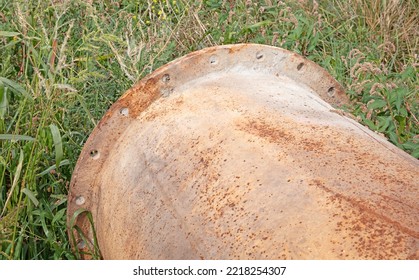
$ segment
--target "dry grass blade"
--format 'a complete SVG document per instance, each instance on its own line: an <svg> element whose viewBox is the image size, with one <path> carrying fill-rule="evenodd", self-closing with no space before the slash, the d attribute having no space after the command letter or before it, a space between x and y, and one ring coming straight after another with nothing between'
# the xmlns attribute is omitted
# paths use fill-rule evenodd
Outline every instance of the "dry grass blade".
<svg viewBox="0 0 419 280"><path fill-rule="evenodd" d="M14 176L13 182L8 194L7 199L4 205L2 212L0 216L1 218L5 214L8 204L13 194L15 189L18 184L19 180L23 165L24 155L23 150L20 150L19 160Z"/></svg>

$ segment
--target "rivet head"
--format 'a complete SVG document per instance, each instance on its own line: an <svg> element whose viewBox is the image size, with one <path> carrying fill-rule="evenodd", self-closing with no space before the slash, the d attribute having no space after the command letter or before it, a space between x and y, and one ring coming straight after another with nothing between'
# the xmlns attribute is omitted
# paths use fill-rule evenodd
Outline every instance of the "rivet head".
<svg viewBox="0 0 419 280"><path fill-rule="evenodd" d="M125 107L124 107L120 109L120 113L121 115L126 117L127 116L129 115L129 109Z"/></svg>
<svg viewBox="0 0 419 280"><path fill-rule="evenodd" d="M84 204L85 202L85 198L82 196L77 196L75 200L76 204L80 206Z"/></svg>

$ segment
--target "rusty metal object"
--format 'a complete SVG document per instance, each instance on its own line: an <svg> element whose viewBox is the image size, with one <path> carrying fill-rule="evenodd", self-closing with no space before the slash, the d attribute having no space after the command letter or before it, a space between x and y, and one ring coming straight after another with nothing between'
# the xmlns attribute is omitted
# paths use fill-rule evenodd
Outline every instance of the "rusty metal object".
<svg viewBox="0 0 419 280"><path fill-rule="evenodd" d="M209 48L189 54L162 67L140 81L112 106L95 129L85 145L74 172L69 193L68 206L69 221L81 207L92 213L101 251L105 259L419 259L419 187L418 161L391 144L385 139L340 113L332 105L342 105L349 102L339 84L322 68L298 55L282 49L260 45L244 44ZM76 224L91 240L93 234L86 216L78 215Z"/></svg>

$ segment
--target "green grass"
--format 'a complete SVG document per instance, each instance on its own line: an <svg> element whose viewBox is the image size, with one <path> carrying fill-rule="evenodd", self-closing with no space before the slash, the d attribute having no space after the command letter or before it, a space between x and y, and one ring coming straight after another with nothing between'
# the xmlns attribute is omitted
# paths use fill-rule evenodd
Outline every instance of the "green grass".
<svg viewBox="0 0 419 280"><path fill-rule="evenodd" d="M317 1L234 1L212 0L205 1L167 0L118 0L88 1L0 0L0 259L74 259L80 256L71 250L66 227L66 198L71 174L83 145L91 131L112 103L135 82L165 63L192 51L213 45L251 42L277 46L299 53L326 68L346 89L354 104L350 111L364 124L387 137L390 141L415 157L419 158L418 85L418 18L415 0L400 1L395 7L394 1L341 0Z"/></svg>

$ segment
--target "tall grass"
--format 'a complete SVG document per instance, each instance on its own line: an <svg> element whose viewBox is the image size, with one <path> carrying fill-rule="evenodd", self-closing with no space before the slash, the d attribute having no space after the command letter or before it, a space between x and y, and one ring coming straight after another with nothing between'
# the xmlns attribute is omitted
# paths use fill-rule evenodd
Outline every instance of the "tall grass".
<svg viewBox="0 0 419 280"><path fill-rule="evenodd" d="M346 87L354 105L351 111L362 122L414 156L419 158L418 87L418 18L415 0L386 1L380 0L281 1L209 0L205 1L167 0L118 0L88 1L0 0L0 259L74 259L80 256L71 249L66 226L66 197L72 172L81 149L89 134L109 106L136 81L160 66L191 51L214 45L247 42L269 44L297 52L322 65L340 82Z"/></svg>

